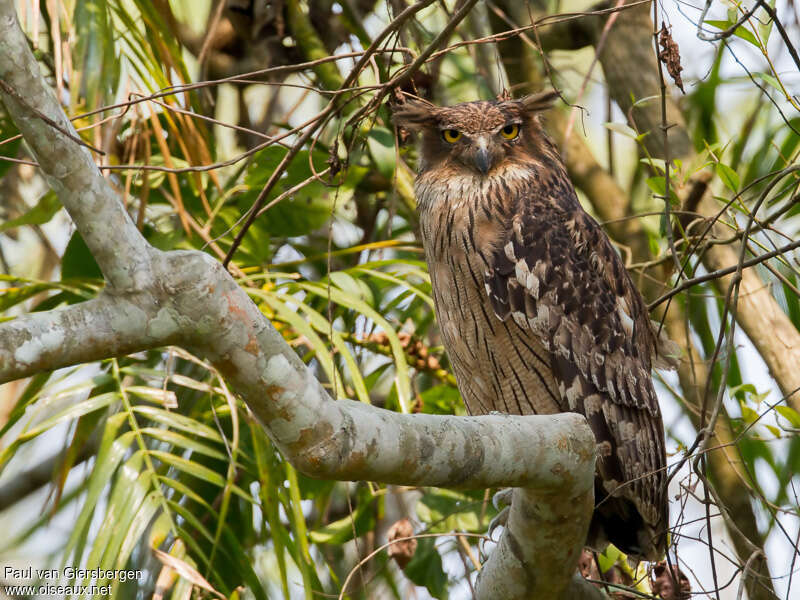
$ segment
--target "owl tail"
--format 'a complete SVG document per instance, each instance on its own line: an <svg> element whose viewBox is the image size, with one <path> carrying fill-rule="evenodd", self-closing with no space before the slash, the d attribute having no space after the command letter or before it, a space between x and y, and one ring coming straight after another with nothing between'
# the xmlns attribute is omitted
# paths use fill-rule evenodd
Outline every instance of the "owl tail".
<svg viewBox="0 0 800 600"><path fill-rule="evenodd" d="M666 526L662 524L655 525L645 522L634 503L628 498L607 496L601 481L598 477L595 482L596 503L599 500L591 522L586 545L596 551L602 552L610 542L632 559L655 562L663 558L666 551Z"/></svg>

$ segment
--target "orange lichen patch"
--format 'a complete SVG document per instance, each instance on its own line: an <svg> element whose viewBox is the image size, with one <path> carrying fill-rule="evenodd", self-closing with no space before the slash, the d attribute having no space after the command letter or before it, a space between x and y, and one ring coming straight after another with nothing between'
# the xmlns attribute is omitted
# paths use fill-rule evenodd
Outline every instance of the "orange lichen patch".
<svg viewBox="0 0 800 600"><path fill-rule="evenodd" d="M362 479L362 475L367 471L368 462L366 453L361 452L352 452L347 458L343 464L343 466L348 477L354 479L352 480Z"/></svg>
<svg viewBox="0 0 800 600"><path fill-rule="evenodd" d="M319 444L319 438L321 437L314 427L309 427L301 430L298 439L289 445L290 450L299 455L302 459L304 466L309 467L313 470L317 470L322 462L323 452L314 451ZM307 474L309 474L304 467L302 470Z"/></svg>
<svg viewBox="0 0 800 600"><path fill-rule="evenodd" d="M276 385L271 385L266 388L266 392L269 397L274 400L277 400L279 395L281 395L286 391L283 387Z"/></svg>
<svg viewBox="0 0 800 600"><path fill-rule="evenodd" d="M257 341L256 336L251 334L248 342L244 349L249 353L253 355L258 355L259 351L259 346Z"/></svg>
<svg viewBox="0 0 800 600"><path fill-rule="evenodd" d="M248 314L247 310L236 302L237 297L232 292L226 295L228 306L229 314L233 316L236 320L246 326L249 322ZM244 348L248 353L255 356L259 354L259 347L257 339L251 329L248 333L248 341Z"/></svg>
<svg viewBox="0 0 800 600"><path fill-rule="evenodd" d="M232 291L229 293L225 294L228 304L229 308L229 312L241 321L246 322L247 313L245 309L236 302L238 295Z"/></svg>
<svg viewBox="0 0 800 600"><path fill-rule="evenodd" d="M298 438L288 445L289 455L297 458L292 461L296 468L305 474L314 477L330 477L335 475L325 468L326 463L331 463L336 444L332 425L325 423L301 429Z"/></svg>

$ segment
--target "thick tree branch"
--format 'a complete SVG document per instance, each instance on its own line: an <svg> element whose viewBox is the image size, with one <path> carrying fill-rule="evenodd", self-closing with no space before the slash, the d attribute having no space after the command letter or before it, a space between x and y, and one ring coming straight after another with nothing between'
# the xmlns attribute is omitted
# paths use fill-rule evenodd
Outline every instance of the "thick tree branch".
<svg viewBox="0 0 800 600"><path fill-rule="evenodd" d="M158 306L151 302L142 302L136 297L115 297L105 292L95 299L71 306L47 312L31 313L0 325L0 383L34 375L39 372L131 353L170 344L178 340L176 325L172 320L167 329L159 328L165 323L156 320ZM148 323L151 327L143 328L143 323Z"/></svg>
<svg viewBox="0 0 800 600"><path fill-rule="evenodd" d="M487 563L479 573L476 590L481 598L541 598L580 597L592 597L593 586L580 587L572 579L582 547L564 543L565 539L578 538L588 525L585 516L591 514L594 506L593 495L564 495L562 491L551 492L516 489L514 493L514 498L508 518L508 527L504 531L492 556L493 560ZM526 501L520 501L525 496ZM530 594L535 589L537 593Z"/></svg>
<svg viewBox="0 0 800 600"><path fill-rule="evenodd" d="M97 300L0 324L0 381L7 381L47 369L169 344L182 345L211 360L260 419L275 444L291 462L308 475L332 479L364 479L401 484L470 487L519 486L531 489L515 492L510 521L497 552L492 553L483 576L481 598L496 598L495 587L533 570L537 574L502 598L558 597L570 580L593 508L595 440L584 418L580 415L455 417L398 414L353 401L332 401L318 381L219 262L200 252L159 252L146 243L83 147L36 116L40 113L75 134L56 99L44 81L18 24L11 0L0 0L0 76L15 92L0 96L111 284ZM571 597L592 597L571 586Z"/></svg>

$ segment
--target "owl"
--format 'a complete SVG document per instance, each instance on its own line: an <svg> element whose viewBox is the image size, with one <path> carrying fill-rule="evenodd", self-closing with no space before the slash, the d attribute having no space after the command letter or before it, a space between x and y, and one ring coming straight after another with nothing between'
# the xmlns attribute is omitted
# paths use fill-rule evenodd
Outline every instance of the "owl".
<svg viewBox="0 0 800 600"><path fill-rule="evenodd" d="M601 550L609 541L633 557L656 560L665 552L668 520L663 423L651 377L651 367L669 366L643 300L602 228L582 209L556 148L544 132L537 115L553 103L554 91L514 100L478 101L443 108L410 97L394 107L394 123L420 135L419 167L415 183L421 234L429 269L439 329L469 413L550 414L570 411L584 414L597 440L597 458L594 512L587 545Z"/></svg>

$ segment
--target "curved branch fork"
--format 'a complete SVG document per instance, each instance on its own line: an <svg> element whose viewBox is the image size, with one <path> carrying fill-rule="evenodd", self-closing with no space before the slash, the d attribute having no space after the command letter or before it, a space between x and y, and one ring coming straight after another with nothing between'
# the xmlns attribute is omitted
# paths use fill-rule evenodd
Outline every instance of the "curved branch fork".
<svg viewBox="0 0 800 600"><path fill-rule="evenodd" d="M17 22L12 0L0 0L0 97L99 264L109 284L97 299L49 312L30 314L0 325L0 383L24 377L38 372L172 344L184 346L212 361L260 420L277 447L299 470L313 477L344 480L369 480L413 486L440 486L470 488L516 486L508 526L484 567L477 586L479 598L526 598L593 597L593 589L585 590L572 578L593 510L595 439L581 415L459 417L399 414L348 400L333 401L308 369L221 264L201 252L161 252L148 245L95 165L44 79Z"/></svg>

